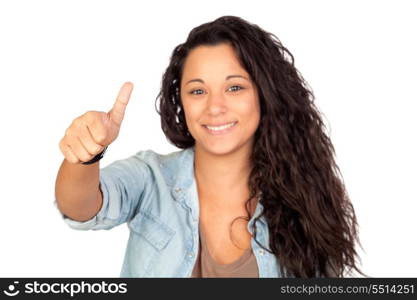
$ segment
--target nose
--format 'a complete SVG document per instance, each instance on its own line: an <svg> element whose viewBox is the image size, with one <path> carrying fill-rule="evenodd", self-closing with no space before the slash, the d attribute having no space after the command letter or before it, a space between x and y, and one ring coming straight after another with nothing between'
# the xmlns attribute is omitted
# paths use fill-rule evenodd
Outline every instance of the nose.
<svg viewBox="0 0 417 300"><path fill-rule="evenodd" d="M217 115L227 112L227 106L225 97L220 93L212 93L208 95L207 102L207 110L209 114L214 116Z"/></svg>

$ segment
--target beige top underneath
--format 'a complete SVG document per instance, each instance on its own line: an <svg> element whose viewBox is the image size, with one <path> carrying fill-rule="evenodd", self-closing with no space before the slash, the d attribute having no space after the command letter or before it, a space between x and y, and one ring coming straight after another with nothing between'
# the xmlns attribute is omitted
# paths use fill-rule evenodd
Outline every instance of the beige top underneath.
<svg viewBox="0 0 417 300"><path fill-rule="evenodd" d="M255 278L259 277L257 262L252 250L250 246L237 260L229 264L220 264L216 263L209 253L203 232L200 227L200 244L198 256L191 277L198 278L212 277L245 278Z"/></svg>

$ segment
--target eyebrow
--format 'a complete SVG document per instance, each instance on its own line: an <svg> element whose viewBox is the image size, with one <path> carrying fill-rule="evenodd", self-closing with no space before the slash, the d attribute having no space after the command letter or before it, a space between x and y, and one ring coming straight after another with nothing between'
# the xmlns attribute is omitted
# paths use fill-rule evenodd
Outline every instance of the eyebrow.
<svg viewBox="0 0 417 300"><path fill-rule="evenodd" d="M241 75L229 75L224 79L227 80L228 80L232 78L241 78L245 79L249 81L250 80L246 77ZM192 82L199 82L204 83L204 81L203 80L199 78L194 78L196 79L192 79L188 81L187 81L185 85Z"/></svg>

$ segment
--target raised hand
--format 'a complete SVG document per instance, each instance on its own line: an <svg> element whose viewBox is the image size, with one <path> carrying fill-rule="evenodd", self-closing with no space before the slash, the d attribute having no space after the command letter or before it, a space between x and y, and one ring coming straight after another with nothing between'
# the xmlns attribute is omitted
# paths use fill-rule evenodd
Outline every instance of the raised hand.
<svg viewBox="0 0 417 300"><path fill-rule="evenodd" d="M128 103L133 89L133 84L127 81L121 88L114 104L112 108L109 112L89 111L73 120L73 121L66 131L64 136L59 143L59 147L65 158L68 162L75 164L88 161L103 150L107 146L111 144L118 136L125 112Z"/></svg>

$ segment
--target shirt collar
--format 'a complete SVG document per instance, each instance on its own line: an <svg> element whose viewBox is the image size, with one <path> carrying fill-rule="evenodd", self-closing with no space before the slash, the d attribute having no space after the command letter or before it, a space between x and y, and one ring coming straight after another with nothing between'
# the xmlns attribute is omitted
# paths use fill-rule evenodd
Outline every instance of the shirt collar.
<svg viewBox="0 0 417 300"><path fill-rule="evenodd" d="M176 167L177 172L174 177L172 188L172 194L174 199L182 203L186 201L190 188L195 185L194 166L194 147L189 147L191 148L184 149Z"/></svg>

